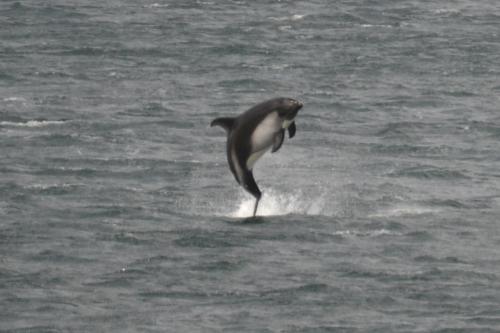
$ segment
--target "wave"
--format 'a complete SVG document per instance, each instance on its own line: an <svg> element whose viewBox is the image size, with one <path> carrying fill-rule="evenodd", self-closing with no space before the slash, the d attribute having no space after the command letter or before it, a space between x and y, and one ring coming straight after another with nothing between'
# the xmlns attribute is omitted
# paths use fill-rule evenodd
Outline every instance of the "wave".
<svg viewBox="0 0 500 333"><path fill-rule="evenodd" d="M383 228L381 229L364 231L360 230L340 230L333 233L334 236L340 236L341 238L362 237L370 237L393 236L399 236L403 235L403 233Z"/></svg>
<svg viewBox="0 0 500 333"><path fill-rule="evenodd" d="M60 125L65 123L67 121L59 120L29 120L27 121L16 122L12 121L2 121L0 122L0 126L22 127L27 127L31 128L48 126L53 125Z"/></svg>
<svg viewBox="0 0 500 333"><path fill-rule="evenodd" d="M155 3L151 4L142 6L145 8L165 8L169 6L169 4L162 4L158 3Z"/></svg>
<svg viewBox="0 0 500 333"><path fill-rule="evenodd" d="M448 180L451 179L468 179L469 177L464 173L460 171L454 170L447 168L438 167L430 165L420 165L406 168L405 168L392 172L388 175L392 177L405 177L421 179L444 179Z"/></svg>
<svg viewBox="0 0 500 333"><path fill-rule="evenodd" d="M361 24L361 27L364 28L392 28L394 27L390 25L378 24Z"/></svg>
<svg viewBox="0 0 500 333"><path fill-rule="evenodd" d="M270 17L271 20L278 21L296 21L301 20L306 16L303 14L293 14L295 15L280 17Z"/></svg>
<svg viewBox="0 0 500 333"><path fill-rule="evenodd" d="M13 97L9 97L3 98L4 103L5 102L26 102L27 100L25 98L21 97L11 96Z"/></svg>
<svg viewBox="0 0 500 333"><path fill-rule="evenodd" d="M409 205L402 205L393 207L382 210L368 216L370 217L377 218L392 217L411 216L427 214L438 213L440 210L436 208L423 206Z"/></svg>

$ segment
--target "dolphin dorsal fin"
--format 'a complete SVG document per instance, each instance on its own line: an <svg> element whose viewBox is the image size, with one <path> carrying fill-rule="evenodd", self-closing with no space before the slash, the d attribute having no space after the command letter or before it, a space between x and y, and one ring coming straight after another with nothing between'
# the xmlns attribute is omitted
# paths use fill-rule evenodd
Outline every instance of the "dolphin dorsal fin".
<svg viewBox="0 0 500 333"><path fill-rule="evenodd" d="M212 121L210 125L211 127L215 126L219 126L223 128L229 133L233 127L236 120L236 118L230 117L220 117L222 118L217 118Z"/></svg>

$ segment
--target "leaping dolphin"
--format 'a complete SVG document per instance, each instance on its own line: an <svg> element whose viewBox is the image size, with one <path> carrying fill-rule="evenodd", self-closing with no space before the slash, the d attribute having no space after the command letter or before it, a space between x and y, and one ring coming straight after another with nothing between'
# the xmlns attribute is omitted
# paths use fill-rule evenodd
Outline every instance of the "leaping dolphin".
<svg viewBox="0 0 500 333"><path fill-rule="evenodd" d="M294 120L298 112L303 106L302 102L289 98L276 98L261 103L249 109L237 117L228 117L216 118L211 122L211 126L220 126L226 130L227 134L227 158L230 169L238 183L247 191L256 198L253 214L255 216L262 193L259 189L254 179L252 171L257 160L267 151L271 148L271 152L273 153L279 150L284 140L285 130L288 129L289 139L295 135L296 129Z"/></svg>

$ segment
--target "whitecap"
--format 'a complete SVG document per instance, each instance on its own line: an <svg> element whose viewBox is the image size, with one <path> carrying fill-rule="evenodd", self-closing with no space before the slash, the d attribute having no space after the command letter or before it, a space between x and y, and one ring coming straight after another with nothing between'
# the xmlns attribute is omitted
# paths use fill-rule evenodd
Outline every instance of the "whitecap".
<svg viewBox="0 0 500 333"><path fill-rule="evenodd" d="M216 2L210 1L203 1L197 0L197 4L204 5L214 5L215 3Z"/></svg>
<svg viewBox="0 0 500 333"><path fill-rule="evenodd" d="M291 16L279 17L270 17L271 20L278 21L295 21L302 20L305 16L306 15L295 14Z"/></svg>
<svg viewBox="0 0 500 333"><path fill-rule="evenodd" d="M392 26L390 25L380 25L366 24L362 24L361 27L366 28L374 28L378 27L383 28L392 28Z"/></svg>
<svg viewBox="0 0 500 333"><path fill-rule="evenodd" d="M439 210L435 208L428 207L422 206L402 205L398 206L389 208L381 210L380 211L370 215L370 217L390 217L405 216L420 215L434 213L438 212Z"/></svg>
<svg viewBox="0 0 500 333"><path fill-rule="evenodd" d="M306 16L304 15L294 14L291 18L291 20L300 20L304 18Z"/></svg>
<svg viewBox="0 0 500 333"><path fill-rule="evenodd" d="M434 14L458 14L459 12L459 11L455 9L445 8L441 8L434 10Z"/></svg>
<svg viewBox="0 0 500 333"><path fill-rule="evenodd" d="M153 3L153 4L143 6L146 8L162 8L167 7L170 5L166 4Z"/></svg>
<svg viewBox="0 0 500 333"><path fill-rule="evenodd" d="M367 231L355 230L343 230L335 231L332 235L339 236L340 236L344 238L351 237L369 237L392 236L401 236L402 234L403 233L393 231L383 228L382 229L372 230Z"/></svg>
<svg viewBox="0 0 500 333"><path fill-rule="evenodd" d="M282 70L286 69L291 66L290 65L285 63L286 64L273 64L268 67L269 68L273 70Z"/></svg>
<svg viewBox="0 0 500 333"><path fill-rule="evenodd" d="M84 184L80 183L65 183L59 184L55 183L51 184L43 184L39 183L37 184L33 184L26 187L28 189L38 190L42 190L57 189L55 188L62 189L67 189L75 187L84 186Z"/></svg>
<svg viewBox="0 0 500 333"><path fill-rule="evenodd" d="M402 235L402 233L393 231L386 229L382 228L384 229L374 230L372 231L367 233L367 236L375 237L387 235Z"/></svg>
<svg viewBox="0 0 500 333"><path fill-rule="evenodd" d="M345 237L350 236L354 233L353 232L349 230L338 230L340 231L336 231L332 233L332 235L337 236Z"/></svg>
<svg viewBox="0 0 500 333"><path fill-rule="evenodd" d="M27 127L31 128L47 126L52 125L59 125L65 123L65 121L59 120L55 121L43 120L30 120L28 121L22 122L2 121L0 122L0 126L4 126L23 127Z"/></svg>
<svg viewBox="0 0 500 333"><path fill-rule="evenodd" d="M12 96L14 97L9 97L3 98L3 101L6 102L26 102L26 99L22 97L18 97Z"/></svg>

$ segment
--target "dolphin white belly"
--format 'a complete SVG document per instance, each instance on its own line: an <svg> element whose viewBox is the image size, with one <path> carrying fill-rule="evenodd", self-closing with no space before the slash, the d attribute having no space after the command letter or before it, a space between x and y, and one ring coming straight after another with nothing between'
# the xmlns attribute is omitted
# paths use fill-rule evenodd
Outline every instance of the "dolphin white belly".
<svg viewBox="0 0 500 333"><path fill-rule="evenodd" d="M252 170L253 168L253 167L258 160L259 159L268 151L270 147L266 148L268 149L263 149L259 151L252 153L249 157L246 163L249 170Z"/></svg>
<svg viewBox="0 0 500 333"><path fill-rule="evenodd" d="M275 111L268 114L260 124L256 127L251 136L251 153L246 163L249 170L252 170L255 164L262 156L266 152L273 146L274 140L276 136L280 131L283 125L283 120L279 116L278 112Z"/></svg>
<svg viewBox="0 0 500 333"><path fill-rule="evenodd" d="M273 143L274 138L279 132L282 127L282 121L279 116L277 111L268 114L260 124L256 127L251 136L251 150L252 154L256 152L264 151L271 147Z"/></svg>

